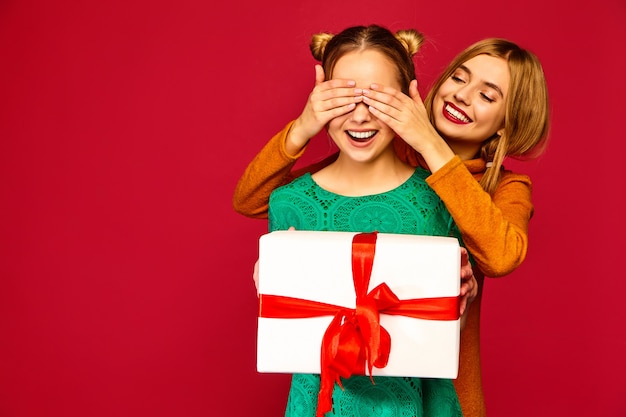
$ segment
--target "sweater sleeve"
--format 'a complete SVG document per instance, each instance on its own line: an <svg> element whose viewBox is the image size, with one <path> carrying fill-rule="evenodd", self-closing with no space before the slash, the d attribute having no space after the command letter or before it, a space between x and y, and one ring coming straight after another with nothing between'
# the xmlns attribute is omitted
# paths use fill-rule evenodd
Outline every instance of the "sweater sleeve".
<svg viewBox="0 0 626 417"><path fill-rule="evenodd" d="M232 202L234 210L239 213L252 218L264 219L268 217L269 196L273 190L288 183L307 172L313 173L326 166L336 159L337 154L332 155L319 162L294 171L292 169L305 150L306 146L294 156L288 154L285 147L286 137L293 124L293 120L267 143L246 168L236 186Z"/></svg>
<svg viewBox="0 0 626 417"><path fill-rule="evenodd" d="M233 197L233 207L236 212L252 218L267 218L269 195L274 189L288 183L291 178L290 173L291 169L304 151L304 148L298 155L292 156L287 154L284 144L288 133L294 121L292 121L268 142L250 163L237 183Z"/></svg>
<svg viewBox="0 0 626 417"><path fill-rule="evenodd" d="M532 184L528 176L516 174L504 170L501 182L492 197L484 190L458 156L428 178L427 181L444 202L460 230L464 243L476 261L477 265L487 276L498 277L509 274L521 264L525 258L528 246L528 224L533 212L531 197Z"/></svg>

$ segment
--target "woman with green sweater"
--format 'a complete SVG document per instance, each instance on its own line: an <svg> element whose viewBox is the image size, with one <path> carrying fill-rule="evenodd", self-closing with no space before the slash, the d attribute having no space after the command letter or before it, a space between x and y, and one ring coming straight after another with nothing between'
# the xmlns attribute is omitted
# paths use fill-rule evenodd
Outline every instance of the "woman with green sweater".
<svg viewBox="0 0 626 417"><path fill-rule="evenodd" d="M233 200L235 210L249 217L266 218L271 191L306 172L315 172L334 161L337 155L333 155L319 163L295 172L290 171L316 132L301 130L302 122L312 117L325 122L332 116L350 113L353 103L365 103L372 115L395 131L402 140L395 139L395 151L401 161L427 169L431 174L424 179L441 199L454 220L464 243L473 257L479 292L470 309L461 339L461 359L458 379L454 381L464 415L474 417L485 416L485 406L482 391L479 340L480 305L484 276L497 277L509 274L524 261L528 245L528 224L533 212L531 197L531 180L526 176L505 170L502 165L505 157L527 157L537 155L543 150L548 131L549 115L547 89L542 68L536 56L513 43L502 39L486 39L471 46L458 55L438 79L423 104L418 94L416 80L411 82L408 94L390 86L374 85L356 91L349 83L340 84L335 80L326 80L320 67L316 67L316 85L301 116L273 137L246 169L237 186Z"/></svg>

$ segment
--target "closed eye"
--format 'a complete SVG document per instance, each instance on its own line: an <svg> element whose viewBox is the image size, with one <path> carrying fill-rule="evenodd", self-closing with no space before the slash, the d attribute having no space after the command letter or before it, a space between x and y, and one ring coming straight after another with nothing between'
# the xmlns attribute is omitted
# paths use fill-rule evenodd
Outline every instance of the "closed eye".
<svg viewBox="0 0 626 417"><path fill-rule="evenodd" d="M495 100L490 97L487 95L483 93L480 93L481 97L486 101L490 103L494 102Z"/></svg>

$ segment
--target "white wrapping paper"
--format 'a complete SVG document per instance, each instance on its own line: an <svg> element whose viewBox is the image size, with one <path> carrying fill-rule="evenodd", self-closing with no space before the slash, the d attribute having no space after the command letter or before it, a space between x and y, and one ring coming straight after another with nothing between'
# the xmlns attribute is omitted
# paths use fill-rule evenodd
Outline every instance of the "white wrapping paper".
<svg viewBox="0 0 626 417"><path fill-rule="evenodd" d="M262 236L259 242L259 293L307 299L352 308L356 304L351 262L352 239L355 232L275 231ZM460 250L457 238L378 233L369 291L384 281L400 300L422 298L458 296L460 289ZM458 372L460 329L460 320L431 320L381 314L380 323L391 335L391 349L387 367L373 369L373 375L429 377L438 378L456 378ZM333 317L329 316L299 319L258 318L257 371L262 372L285 373L320 373L320 350L322 337Z"/></svg>

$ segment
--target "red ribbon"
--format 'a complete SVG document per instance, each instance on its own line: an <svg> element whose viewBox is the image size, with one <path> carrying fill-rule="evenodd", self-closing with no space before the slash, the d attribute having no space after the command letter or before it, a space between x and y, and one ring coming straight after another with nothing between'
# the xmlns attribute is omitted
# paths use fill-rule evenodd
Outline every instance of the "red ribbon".
<svg viewBox="0 0 626 417"><path fill-rule="evenodd" d="M335 315L323 337L321 347L321 385L318 398L317 417L321 417L332 408L332 393L335 381L341 386L340 377L347 378L354 374L365 374L365 363L371 379L373 367L384 368L388 362L391 344L390 334L380 324L380 314L396 315L433 320L457 320L459 316L459 297L446 297L399 300L386 283L380 284L367 294L374 258L377 232L355 234L352 243L352 268L356 299L356 309L319 302L289 297L261 294L259 316L266 318L305 318Z"/></svg>

